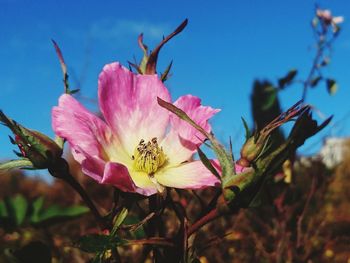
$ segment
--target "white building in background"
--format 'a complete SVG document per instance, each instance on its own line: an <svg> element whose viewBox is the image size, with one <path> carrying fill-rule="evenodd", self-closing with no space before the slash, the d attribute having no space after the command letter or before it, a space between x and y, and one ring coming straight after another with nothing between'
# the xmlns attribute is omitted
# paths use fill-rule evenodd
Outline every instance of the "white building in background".
<svg viewBox="0 0 350 263"><path fill-rule="evenodd" d="M328 168L333 168L343 161L344 155L346 154L350 154L350 138L342 138L333 137L325 139L324 144L319 153L319 155L326 166Z"/></svg>

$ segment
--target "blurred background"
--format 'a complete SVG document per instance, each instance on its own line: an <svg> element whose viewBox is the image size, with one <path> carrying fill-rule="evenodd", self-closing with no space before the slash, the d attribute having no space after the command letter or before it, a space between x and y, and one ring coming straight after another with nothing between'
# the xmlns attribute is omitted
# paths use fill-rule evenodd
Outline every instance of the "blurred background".
<svg viewBox="0 0 350 263"><path fill-rule="evenodd" d="M61 70L51 40L55 40L61 48L69 70L71 88L81 88L78 98L93 111L98 109L96 98L98 74L106 63L118 61L127 66L127 61L140 60L142 53L137 44L137 36L144 32L144 41L151 48L158 44L163 35L167 35L186 18L190 19L188 27L161 50L159 69L164 69L173 60L172 77L165 83L171 91L174 100L185 94L193 94L202 98L204 104L223 109L212 121L215 134L222 141L227 142L232 137L234 152L237 155L244 139L244 130L241 120L241 115L252 125L250 98L254 80L268 80L275 82L293 67L299 70L298 77L305 79L311 66L315 51L311 23L315 9L315 1L292 0L284 1L273 0L268 2L260 0L207 2L187 1L102 1L56 1L0 0L0 81L1 85L0 108L11 117L26 126L53 136L50 112L63 90ZM311 139L300 151L304 154L310 154L318 151L325 136L347 136L350 131L349 85L348 73L350 57L350 32L347 19L350 15L350 3L346 1L318 1L319 7L331 9L333 14L345 17L341 33L334 46L330 64L324 72L338 81L339 90L331 98L323 86L310 90L306 100L317 108L316 112L322 119L334 114L333 122L319 135ZM280 97L282 108L287 108L301 98L302 86L297 84L283 92ZM13 147L8 141L6 128L0 127L0 159L14 158Z"/></svg>
<svg viewBox="0 0 350 263"><path fill-rule="evenodd" d="M173 59L171 77L166 83L174 100L185 94L192 94L202 98L204 104L223 110L212 119L213 132L220 141L227 143L232 139L234 153L237 159L244 140L244 128L241 117L246 119L250 127L264 125L281 110L285 110L302 98L303 81L307 80L316 52L316 40L310 21L315 17L316 1L286 0L207 1L89 1L61 1L0 0L0 108L9 116L25 126L54 136L51 126L51 110L63 92L62 72L51 39L55 40L62 50L68 70L71 89L80 89L76 97L91 110L98 111L96 96L98 75L105 64L118 61L127 66L129 61L139 60L143 57L136 40L140 33L144 33L144 42L152 49L185 19L189 18L189 24L182 33L173 39L161 50L158 69L161 73ZM331 95L324 82L308 90L306 101L312 105L315 117L320 123L330 116L335 115L331 123L299 149L300 157L293 157L283 164L278 174L269 179L258 196L259 204L253 204L250 209L242 209L233 217L224 217L203 228L193 243L201 262L314 262L350 262L350 198L349 194L350 170L350 123L349 90L350 32L348 24L350 17L350 1L331 0L316 2L321 9L331 9L333 15L345 17L340 32L329 53L330 62L322 71L324 76L337 80L338 90ZM87 208L81 204L81 198L61 181L51 179L46 171L26 171L25 174L38 175L46 180L26 176L19 170L0 175L0 262L14 251L17 258L32 258L25 253L34 249L37 254L56 262L85 262L93 256L74 248L74 243L80 236L99 231ZM106 214L113 209L114 190L111 186L98 184L82 173L80 167L67 152L72 173L88 192L102 213ZM197 196L203 198L205 205L214 193L213 188L194 192L178 191L172 198L186 207L190 223L206 208ZM15 158L14 149L7 136L11 132L5 127L0 127L0 161ZM142 245L119 249L126 261L142 262ZM165 211L166 233L173 237L179 225L171 211ZM288 88L280 88L281 79L292 69L298 69L298 74ZM133 224L141 220L136 211L131 211L125 224ZM131 238L142 238L146 234L142 228ZM270 96L271 86L278 98ZM271 111L272 115L264 112L264 108Z"/></svg>

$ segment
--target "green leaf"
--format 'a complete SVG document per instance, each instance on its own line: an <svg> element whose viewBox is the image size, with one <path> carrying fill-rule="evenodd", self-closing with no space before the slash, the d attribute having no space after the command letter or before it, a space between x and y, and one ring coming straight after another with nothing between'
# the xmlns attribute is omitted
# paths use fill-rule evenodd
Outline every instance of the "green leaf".
<svg viewBox="0 0 350 263"><path fill-rule="evenodd" d="M199 157L201 161L208 170L220 180L221 180L221 177L215 168L207 157L202 150L199 147L197 148Z"/></svg>
<svg viewBox="0 0 350 263"><path fill-rule="evenodd" d="M88 212L90 210L85 206L78 205L67 207L62 207L55 205L49 207L41 213L40 214L37 222L39 223L45 220L61 217L75 217L83 214Z"/></svg>
<svg viewBox="0 0 350 263"><path fill-rule="evenodd" d="M8 171L14 169L32 168L33 168L33 163L28 159L20 159L16 160L11 160L7 162L1 163L0 164L0 172L3 171L3 172Z"/></svg>
<svg viewBox="0 0 350 263"><path fill-rule="evenodd" d="M30 219L31 223L38 223L40 220L40 214L44 201L44 197L40 196L42 197L37 198L32 204L32 213Z"/></svg>
<svg viewBox="0 0 350 263"><path fill-rule="evenodd" d="M327 90L330 95L334 95L336 92L338 88L336 81L333 79L328 79L326 80Z"/></svg>
<svg viewBox="0 0 350 263"><path fill-rule="evenodd" d="M3 217L8 217L8 214L6 206L4 201L0 201L0 218Z"/></svg>
<svg viewBox="0 0 350 263"><path fill-rule="evenodd" d="M10 213L14 219L16 223L17 226L19 226L23 223L27 213L28 204L26 200L23 196L19 194L12 198L8 199L8 207L11 211Z"/></svg>
<svg viewBox="0 0 350 263"><path fill-rule="evenodd" d="M114 237L107 235L92 234L92 235L83 236L78 240L77 245L80 249L86 252L91 253L99 253L116 247L124 243L124 241L118 237L114 236Z"/></svg>
<svg viewBox="0 0 350 263"><path fill-rule="evenodd" d="M263 112L269 110L276 103L277 99L277 89L273 87L268 88L270 89L266 89L266 96L264 102L264 103L261 108L261 109Z"/></svg>
<svg viewBox="0 0 350 263"><path fill-rule="evenodd" d="M123 222L127 216L128 214L128 210L125 208L123 208L115 218L114 220L114 224L113 228L111 232L111 236L114 236L116 233L119 227Z"/></svg>

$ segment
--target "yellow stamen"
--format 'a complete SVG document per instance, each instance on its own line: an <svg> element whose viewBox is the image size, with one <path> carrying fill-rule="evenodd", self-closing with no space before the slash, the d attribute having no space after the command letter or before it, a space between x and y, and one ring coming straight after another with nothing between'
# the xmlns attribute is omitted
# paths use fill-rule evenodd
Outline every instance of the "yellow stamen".
<svg viewBox="0 0 350 263"><path fill-rule="evenodd" d="M153 138L152 140L146 143L145 142L144 140L141 140L137 147L135 149L133 157L135 170L140 171L146 172L149 175L153 175L165 162L166 158L162 148L158 146L157 138Z"/></svg>

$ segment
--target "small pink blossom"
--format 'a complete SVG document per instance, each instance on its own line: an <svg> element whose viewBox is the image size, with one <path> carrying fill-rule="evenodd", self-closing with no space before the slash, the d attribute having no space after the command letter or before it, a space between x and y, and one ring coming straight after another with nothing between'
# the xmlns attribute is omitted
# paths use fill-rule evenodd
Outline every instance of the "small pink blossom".
<svg viewBox="0 0 350 263"><path fill-rule="evenodd" d="M53 108L53 129L57 135L67 140L71 147L74 158L81 164L83 172L102 184L111 184L123 191L130 192L136 192L148 196L162 191L166 187L194 189L217 185L220 181L198 160L193 160L193 156L204 139L202 134L173 114L158 105L157 97L169 102L171 101L170 94L157 75L141 75L133 73L118 63L112 63L105 66L99 77L98 84L98 95L100 110L104 119L99 118L90 112L71 96L66 94L60 97L58 106ZM199 125L209 132L212 128L207 121L220 110L206 106L202 106L200 98L190 95L184 95L173 104L183 110Z"/></svg>
<svg viewBox="0 0 350 263"><path fill-rule="evenodd" d="M334 31L337 31L338 26L337 25L344 22L344 17L342 16L332 16L332 15L331 11L327 9L323 10L321 9L317 9L316 12L317 17L326 25L332 25Z"/></svg>

